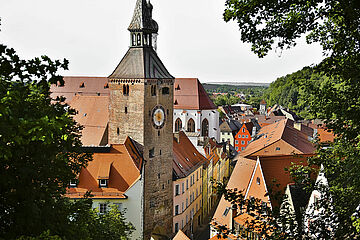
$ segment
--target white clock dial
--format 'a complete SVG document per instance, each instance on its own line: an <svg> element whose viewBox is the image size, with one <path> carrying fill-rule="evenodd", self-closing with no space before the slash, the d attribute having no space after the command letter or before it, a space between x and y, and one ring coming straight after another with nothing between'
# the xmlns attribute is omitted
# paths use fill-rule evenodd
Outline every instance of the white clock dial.
<svg viewBox="0 0 360 240"><path fill-rule="evenodd" d="M152 111L152 118L153 126L157 129L159 129L163 127L165 123L166 117L164 109L162 106L159 105L155 107L154 108Z"/></svg>

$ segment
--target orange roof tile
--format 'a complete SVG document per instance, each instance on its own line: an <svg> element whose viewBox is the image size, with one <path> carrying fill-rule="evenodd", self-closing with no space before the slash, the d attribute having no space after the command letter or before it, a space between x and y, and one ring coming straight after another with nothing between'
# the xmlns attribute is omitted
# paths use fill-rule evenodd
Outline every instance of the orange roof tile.
<svg viewBox="0 0 360 240"><path fill-rule="evenodd" d="M237 162L227 185L227 189L233 189L237 188L237 190L245 192L248 187L254 168L256 164L256 161L238 156L236 158ZM231 207L231 203L225 200L226 199L222 196L218 206L213 217L213 220L222 225L229 225L230 221L230 213L224 215L226 209Z"/></svg>
<svg viewBox="0 0 360 240"><path fill-rule="evenodd" d="M91 191L95 198L126 198L125 192L140 178L142 161L138 165L130 153L134 147L132 142L129 137L123 145L114 145L109 153L93 153L93 161L89 162L88 166L81 170L78 180L78 186L75 188L69 188L66 195L71 198L81 198L87 191ZM108 188L100 188L98 180L106 178L108 176Z"/></svg>
<svg viewBox="0 0 360 240"><path fill-rule="evenodd" d="M179 230L173 239L174 240L190 240L190 238L189 238L184 234L186 233L184 233L180 230Z"/></svg>
<svg viewBox="0 0 360 240"><path fill-rule="evenodd" d="M315 149L314 145L310 142L307 135L298 130L294 128L289 120L286 119L263 127L257 134L258 138L250 143L245 150L240 153L243 156L257 156L257 152L266 148L270 150L265 155L288 155L294 153L303 154L314 153ZM275 149L271 149L268 147L275 143L280 141L280 140L284 142L283 146L279 151L275 151Z"/></svg>
<svg viewBox="0 0 360 240"><path fill-rule="evenodd" d="M66 99L66 103L70 102L75 95L90 96L109 96L109 90L107 86L108 81L108 77L73 77L69 76L64 78L64 82L65 82L63 86L57 85L52 85L50 90L52 98L56 98L58 96L64 96Z"/></svg>
<svg viewBox="0 0 360 240"><path fill-rule="evenodd" d="M174 137L173 146L173 170L177 178L182 178L187 176L190 174L201 165L205 163L207 160L202 154L198 152L194 146L183 131L180 131L178 136L179 140L178 142Z"/></svg>
<svg viewBox="0 0 360 240"><path fill-rule="evenodd" d="M76 109L78 113L74 116L74 120L78 123L83 126L81 141L84 146L88 146L95 145L93 146L106 145L107 143L106 132L109 119L108 109L109 101L109 96L75 96L70 103L70 107Z"/></svg>
<svg viewBox="0 0 360 240"><path fill-rule="evenodd" d="M174 86L175 87L174 92L174 102L178 102L174 107L174 109L182 109L201 110L218 109L211 100L202 85L197 78L176 78Z"/></svg>

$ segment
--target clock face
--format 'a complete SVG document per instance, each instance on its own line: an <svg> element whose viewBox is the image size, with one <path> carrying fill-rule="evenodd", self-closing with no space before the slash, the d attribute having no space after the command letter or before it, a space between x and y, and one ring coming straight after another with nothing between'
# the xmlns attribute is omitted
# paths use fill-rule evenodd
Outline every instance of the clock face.
<svg viewBox="0 0 360 240"><path fill-rule="evenodd" d="M166 118L165 112L163 107L159 105L156 105L152 111L152 119L153 125L156 129L160 129L164 126Z"/></svg>

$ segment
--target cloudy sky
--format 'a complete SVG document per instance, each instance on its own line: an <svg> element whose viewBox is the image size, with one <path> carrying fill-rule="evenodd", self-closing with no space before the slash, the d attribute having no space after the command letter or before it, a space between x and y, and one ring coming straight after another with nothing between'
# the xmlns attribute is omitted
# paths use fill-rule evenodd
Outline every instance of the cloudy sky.
<svg viewBox="0 0 360 240"><path fill-rule="evenodd" d="M20 57L29 58L44 55L59 59L66 58L70 61L70 69L62 74L69 76L107 76L111 73L128 49L129 43L129 35L127 28L131 20L136 0L0 0L0 11L1 23L0 42L16 49ZM203 82L270 82L281 76L291 73L313 63L317 63L322 59L320 46L316 45L307 45L301 40L296 48L279 53L273 52L264 59L258 59L250 50L250 46L241 42L238 27L235 23L226 23L221 19L225 0L151 0L154 7L153 18L159 23L158 54L171 74L176 77L197 77Z"/></svg>

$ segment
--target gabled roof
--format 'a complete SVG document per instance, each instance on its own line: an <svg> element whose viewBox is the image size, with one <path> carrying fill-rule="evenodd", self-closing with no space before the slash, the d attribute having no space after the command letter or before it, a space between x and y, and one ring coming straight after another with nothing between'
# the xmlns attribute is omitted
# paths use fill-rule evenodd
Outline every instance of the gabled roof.
<svg viewBox="0 0 360 240"><path fill-rule="evenodd" d="M184 233L180 230L179 230L173 239L174 240L190 240L190 238L189 238L184 234L186 233Z"/></svg>
<svg viewBox="0 0 360 240"><path fill-rule="evenodd" d="M238 132L240 129L242 125L241 123L235 120L225 120L220 126L220 131L223 132Z"/></svg>
<svg viewBox="0 0 360 240"><path fill-rule="evenodd" d="M185 177L189 175L201 165L207 162L207 159L200 153L196 149L184 132L180 130L179 135L177 141L174 137L173 144L173 168L174 174L177 179Z"/></svg>
<svg viewBox="0 0 360 240"><path fill-rule="evenodd" d="M142 165L142 159L139 153L136 153L134 145L130 138L127 138L124 144L120 145L112 145L110 153L93 153L93 161L90 161L87 167L81 170L78 180L78 186L75 188L68 188L66 196L72 198L81 198L87 191L91 191L93 198L109 199L114 198L126 198L126 192L140 177ZM108 188L99 188L99 179L108 179Z"/></svg>
<svg viewBox="0 0 360 240"><path fill-rule="evenodd" d="M236 158L237 162L227 185L227 189L231 189L238 188L236 190L245 192L250 182L251 177L254 168L256 164L256 161L241 157L238 155ZM225 225L230 223L230 213L224 214L226 209L231 207L231 203L225 200L226 199L222 196L218 206L213 217L213 221L215 221L220 224Z"/></svg>
<svg viewBox="0 0 360 240"><path fill-rule="evenodd" d="M157 54L152 47L131 47L120 62L113 72L109 77L109 79L172 79L174 78L167 70L160 59Z"/></svg>
<svg viewBox="0 0 360 240"><path fill-rule="evenodd" d="M254 156L258 152L263 149L267 148L271 145L279 141L282 141L286 143L286 147L282 148L281 151L277 152L269 151L266 155L286 155L294 153L301 154L307 154L312 153L316 150L314 146L309 140L307 135L296 129L292 126L291 122L285 119L270 125L268 125L262 128L257 135L257 138L249 144L245 150L240 153L243 156Z"/></svg>
<svg viewBox="0 0 360 240"><path fill-rule="evenodd" d="M65 84L61 86L60 84L56 85L55 84L51 85L50 91L51 93L51 97L54 99L59 96L63 96L66 98L65 102L67 103L71 102L72 98L77 95L84 96L109 96L108 78L104 77L73 77L69 76L63 78Z"/></svg>
<svg viewBox="0 0 360 240"><path fill-rule="evenodd" d="M200 110L216 110L217 108L211 100L202 85L197 78L176 78L174 86L174 103L176 102L178 103L174 105L174 109L179 109Z"/></svg>
<svg viewBox="0 0 360 240"><path fill-rule="evenodd" d="M70 107L75 109L78 113L74 116L74 120L78 123L83 126L81 141L84 146L98 146L107 144L107 133L106 135L108 121L109 121L108 107L109 103L109 96L75 96L70 103Z"/></svg>

